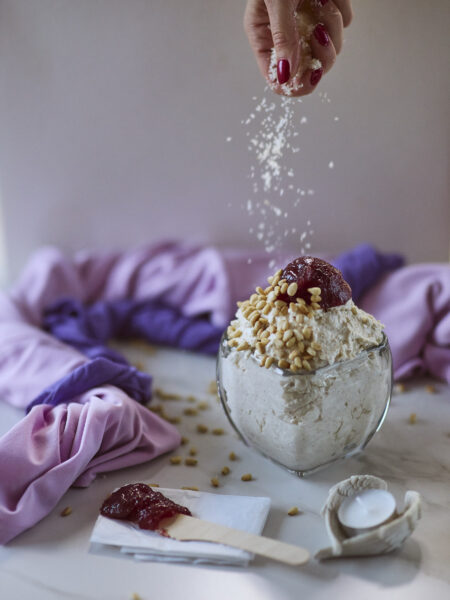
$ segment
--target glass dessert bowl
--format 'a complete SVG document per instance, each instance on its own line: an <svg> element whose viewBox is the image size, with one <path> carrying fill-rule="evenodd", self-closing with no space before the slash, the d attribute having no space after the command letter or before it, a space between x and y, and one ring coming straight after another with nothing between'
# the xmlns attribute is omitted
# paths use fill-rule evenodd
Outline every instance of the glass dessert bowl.
<svg viewBox="0 0 450 600"><path fill-rule="evenodd" d="M392 360L388 342L381 325L371 316L355 307L351 299L351 290L344 281L340 288L338 279L326 290L327 281L309 288L302 285L302 276L307 287L311 282L311 273L299 272L289 277L289 266L269 279L270 286L264 290L258 288L248 301L240 303L236 316L221 341L217 362L217 377L219 394L225 411L232 425L246 444L256 449L267 457L301 476L323 467L336 460L350 456L362 450L382 424L389 406L392 386ZM311 297L311 303L305 302L305 288ZM307 256L301 261L317 260ZM295 275L297 287L291 285Z"/></svg>

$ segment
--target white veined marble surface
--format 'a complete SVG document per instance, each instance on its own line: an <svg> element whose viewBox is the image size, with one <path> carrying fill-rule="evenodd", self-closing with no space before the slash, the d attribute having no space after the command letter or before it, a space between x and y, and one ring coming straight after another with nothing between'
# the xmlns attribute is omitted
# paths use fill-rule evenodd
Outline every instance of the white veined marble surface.
<svg viewBox="0 0 450 600"><path fill-rule="evenodd" d="M306 479L300 479L273 464L242 444L227 422L221 407L207 389L215 376L215 359L161 348L155 352L127 345L124 350L132 362L138 362L154 376L154 386L186 396L191 394L210 405L196 416L183 416L183 409L193 405L184 400L163 402L168 415L181 416L180 431L191 440L175 452L185 455L192 444L198 448L198 467L171 466L167 455L149 463L115 472L98 478L88 489L70 489L50 515L0 550L0 597L10 600L129 600L137 593L142 600L190 599L239 600L280 600L304 598L370 598L409 599L450 597L450 452L450 388L442 383L424 380L407 383L405 392L395 394L385 423L361 455L336 464ZM406 490L412 489L422 493L423 517L418 528L400 551L381 557L310 563L302 568L292 568L257 557L248 569L133 562L129 559L89 553L89 538L101 501L115 487L134 481L155 482L164 487L198 486L201 490L223 493L270 496L272 504L264 535L307 547L312 553L329 543L320 511L330 487L351 474L370 473L385 478L400 505ZM21 412L0 403L0 433L4 433L22 416ZM199 422L211 427L223 427L226 435L197 434L195 430ZM286 513L295 504L302 510L301 514L290 518ZM217 474L222 485L213 491L209 479ZM72 506L73 514L62 519L60 512L66 506ZM241 482L241 474L251 472L255 479L251 482ZM230 465L231 473L226 477L218 475L224 465ZM235 463L228 460L230 450L240 457ZM409 423L411 413L416 413L416 424ZM435 394L426 388L434 384ZM156 397L152 403L162 403Z"/></svg>

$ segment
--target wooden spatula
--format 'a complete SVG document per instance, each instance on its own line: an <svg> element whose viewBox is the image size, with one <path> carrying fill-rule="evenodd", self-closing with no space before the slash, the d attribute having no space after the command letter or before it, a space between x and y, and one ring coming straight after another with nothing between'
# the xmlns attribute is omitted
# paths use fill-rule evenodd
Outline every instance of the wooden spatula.
<svg viewBox="0 0 450 600"><path fill-rule="evenodd" d="M219 543L231 546L291 565L302 565L309 560L309 552L303 548L261 536L230 528L193 517L179 514L172 519L168 519L160 523L160 527L166 531L170 537L183 541L203 541Z"/></svg>

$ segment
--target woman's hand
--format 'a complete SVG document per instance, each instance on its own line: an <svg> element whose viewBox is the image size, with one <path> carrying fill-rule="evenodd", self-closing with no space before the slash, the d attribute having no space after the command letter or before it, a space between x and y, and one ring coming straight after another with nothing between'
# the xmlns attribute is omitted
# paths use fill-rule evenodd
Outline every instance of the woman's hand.
<svg viewBox="0 0 450 600"><path fill-rule="evenodd" d="M276 52L278 85L275 85L275 92L283 94L282 84L291 83L300 68L301 77L293 88L292 95L301 96L312 93L324 73L331 69L342 47L343 39L343 28L349 25L352 19L351 0L248 0L244 18L244 27L259 67L264 77L268 79L272 51L274 47ZM306 10L314 25L310 41L312 57L321 61L321 67L313 70L303 67L299 41L299 33L294 12Z"/></svg>

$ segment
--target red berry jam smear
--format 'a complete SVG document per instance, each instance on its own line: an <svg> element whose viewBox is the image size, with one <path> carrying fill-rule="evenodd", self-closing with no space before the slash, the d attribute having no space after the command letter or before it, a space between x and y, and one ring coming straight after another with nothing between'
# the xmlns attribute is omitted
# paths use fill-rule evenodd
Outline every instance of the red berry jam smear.
<svg viewBox="0 0 450 600"><path fill-rule="evenodd" d="M189 509L174 502L160 493L143 483L137 483L124 486L112 493L103 503L101 507L100 512L103 516L115 519L127 520L137 524L141 529L154 530L158 529L160 522L164 519L172 517L178 514L182 514L191 516Z"/></svg>
<svg viewBox="0 0 450 600"><path fill-rule="evenodd" d="M331 307L339 306L344 304L351 298L352 294L350 286L344 279L341 272L329 263L321 259L309 256L304 256L296 259L287 265L282 272L281 279L285 279L289 284L293 282L297 283L298 287L296 294L293 297L286 294L279 294L278 298L288 303L298 298L303 298L306 303L310 303L311 295L308 291L309 288L318 287L321 289L321 298L320 307L326 310Z"/></svg>

